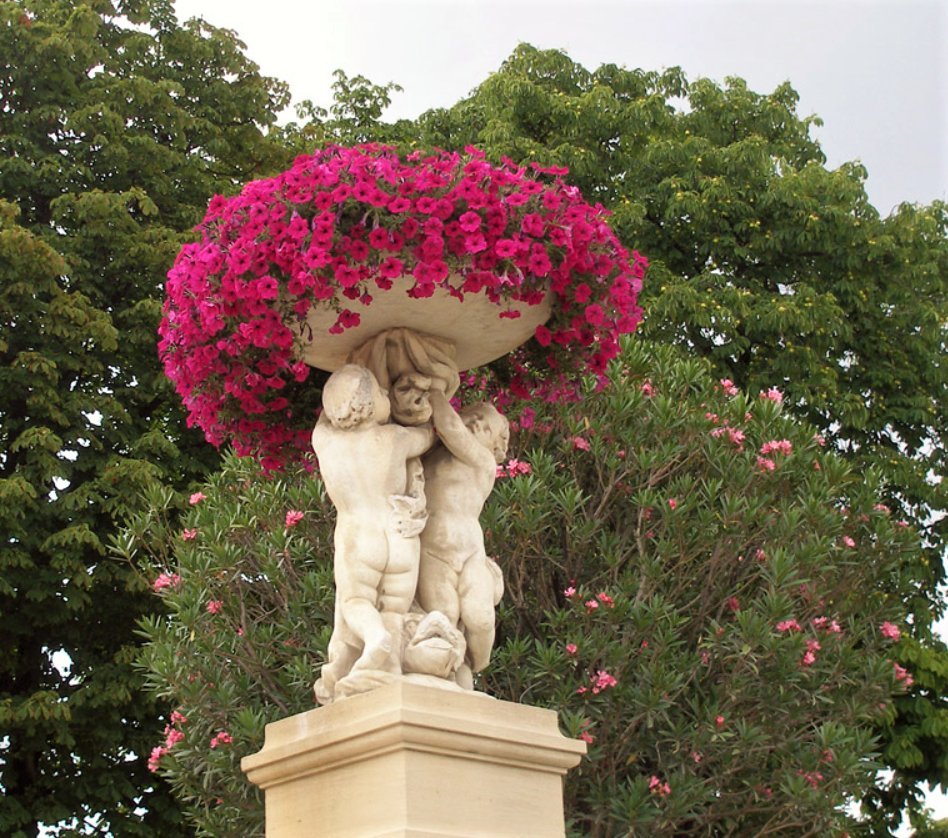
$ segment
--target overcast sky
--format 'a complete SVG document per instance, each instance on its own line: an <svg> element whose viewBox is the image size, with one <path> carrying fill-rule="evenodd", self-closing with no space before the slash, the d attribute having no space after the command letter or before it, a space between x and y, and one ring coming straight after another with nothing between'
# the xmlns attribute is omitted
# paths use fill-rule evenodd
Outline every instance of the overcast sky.
<svg viewBox="0 0 948 838"><path fill-rule="evenodd" d="M522 40L540 48L560 48L589 70L605 62L649 70L681 65L691 79L702 75L719 81L732 74L746 79L753 91L766 92L788 79L800 95L799 114L820 116L826 124L816 131L832 168L847 160L860 160L869 169L868 190L872 201L884 215L902 200L926 202L948 198L948 0L824 0L820 2L701 0L506 0L252 0L174 0L180 19L196 16L237 32L264 73L288 82L295 100L310 99L323 107L331 103L332 71L341 67L348 75L363 74L376 83L397 82L405 91L396 95L388 118L413 117L432 107L451 105L488 77Z"/></svg>

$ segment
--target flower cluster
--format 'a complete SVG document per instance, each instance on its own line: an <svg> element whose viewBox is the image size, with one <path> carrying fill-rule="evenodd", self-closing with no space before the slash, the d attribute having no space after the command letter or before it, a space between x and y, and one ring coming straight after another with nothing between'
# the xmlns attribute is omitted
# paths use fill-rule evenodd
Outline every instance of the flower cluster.
<svg viewBox="0 0 948 838"><path fill-rule="evenodd" d="M411 154L403 161L390 146L366 145L350 148L335 146L296 159L291 169L276 177L250 183L234 198L214 197L199 229L200 241L184 246L168 276L159 350L166 370L189 411L189 423L200 426L214 445L232 441L239 454L256 453L274 467L293 457L286 449L306 450L315 405L303 385L311 370L298 358L306 316L314 305L337 314L332 334L359 325L360 315L349 306L370 304L388 292L424 299L440 288L461 300L467 295L486 295L502 318L520 316L512 304L538 305L552 292L554 304L550 320L536 329L535 338L511 356L510 391L518 397L564 398L577 374L591 371L603 378L608 362L618 354L618 336L634 330L642 314L636 303L646 265L643 256L625 251L607 224L605 209L585 203L577 189L563 182L564 169L489 164L480 152Z"/></svg>
<svg viewBox="0 0 948 838"><path fill-rule="evenodd" d="M170 724L165 726L164 731L165 740L163 745L159 745L152 749L147 764L148 769L153 773L157 772L162 758L173 749L175 745L186 738L180 727L187 723L187 717L178 711L173 711L170 718Z"/></svg>

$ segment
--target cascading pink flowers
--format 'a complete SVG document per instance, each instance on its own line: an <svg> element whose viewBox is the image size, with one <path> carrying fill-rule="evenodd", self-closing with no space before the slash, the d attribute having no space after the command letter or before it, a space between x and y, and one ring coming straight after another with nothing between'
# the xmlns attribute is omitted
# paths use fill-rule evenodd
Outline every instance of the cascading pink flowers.
<svg viewBox="0 0 948 838"><path fill-rule="evenodd" d="M510 303L540 305L549 289L554 295L553 315L530 342L507 359L506 389L515 397L567 398L579 374L591 372L603 378L609 361L618 353L618 336L633 331L642 315L636 301L646 266L645 258L625 250L606 223L607 211L584 201L576 188L563 182L564 168L489 164L480 152L411 154L402 160L390 146L366 145L350 148L333 146L297 159L291 169L274 178L252 182L233 198L215 197L198 229L200 240L183 247L169 275L158 351L189 412L189 424L201 427L212 444L233 443L239 454L257 453L269 467L279 466L307 448L319 387L303 386L311 370L298 359L300 327L312 306L331 308L338 315L329 332L340 333L360 323L352 302L378 305L386 293L425 299L441 287L460 300L469 295L486 295L501 318L520 316Z"/></svg>

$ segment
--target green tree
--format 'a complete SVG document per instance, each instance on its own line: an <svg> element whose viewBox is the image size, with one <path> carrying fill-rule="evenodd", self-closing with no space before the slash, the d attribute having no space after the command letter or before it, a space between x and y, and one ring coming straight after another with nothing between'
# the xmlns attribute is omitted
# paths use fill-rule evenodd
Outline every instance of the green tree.
<svg viewBox="0 0 948 838"><path fill-rule="evenodd" d="M902 591L913 617L913 632L926 651L919 687L904 699L886 756L896 773L890 788L878 792L891 822L905 804L918 805L918 781L948 782L948 651L931 633L932 618L943 608L936 590L944 575L946 519L946 411L948 372L944 363L948 277L948 207L903 205L883 219L865 196L865 170L857 163L830 170L810 128L819 120L797 116L797 94L785 83L769 94L753 93L741 79L688 81L678 68L659 73L605 65L590 72L561 53L522 45L467 98L448 109L432 111L420 117L419 141L454 149L472 143L497 156L569 166L573 183L612 210L615 230L650 258L651 270L643 292L643 334L686 347L750 393L776 384L785 392L789 411L814 423L836 449L861 469L874 468L884 477L886 501L922 533L922 548L905 556L905 571L916 585Z"/></svg>
<svg viewBox="0 0 948 838"><path fill-rule="evenodd" d="M903 588L912 586L900 567L919 539L879 503L879 473L857 473L821 446L811 426L788 419L773 400L739 394L710 377L710 364L671 347L631 340L612 370L614 386L598 393L591 382L583 402L522 414L513 454L533 470L500 479L482 517L489 549L503 566L507 588L500 612L498 646L481 685L499 698L555 708L567 735L588 738L591 752L567 778L566 813L572 835L834 834L853 825L843 806L870 787L877 770L875 722L895 717L891 697L904 691L891 659L900 645L879 630L885 619L904 626ZM262 835L262 799L238 769L240 757L261 748L265 723L313 707L312 684L325 653L332 616L332 509L320 480L303 470L273 480L252 463L230 457L181 522L182 500L169 491L152 491L149 508L133 519L121 545L127 556L151 557L151 579L169 610L143 624L150 640L142 656L150 688L178 706L155 766L172 781L200 835ZM287 512L305 511L298 524Z"/></svg>
<svg viewBox="0 0 948 838"><path fill-rule="evenodd" d="M133 568L107 555L106 545L124 517L140 507L143 488L156 485L186 486L217 464L217 454L184 425L182 410L161 372L154 346L164 273L214 192L235 190L245 180L283 166L287 153L263 134L287 99L283 86L260 76L233 35L199 22L178 25L169 0L9 0L0 3L0 378L0 643L0 826L3 835L36 835L42 824L111 834L174 835L183 829L176 805L144 765L160 708L140 693L140 679L133 670L135 620L155 607Z"/></svg>

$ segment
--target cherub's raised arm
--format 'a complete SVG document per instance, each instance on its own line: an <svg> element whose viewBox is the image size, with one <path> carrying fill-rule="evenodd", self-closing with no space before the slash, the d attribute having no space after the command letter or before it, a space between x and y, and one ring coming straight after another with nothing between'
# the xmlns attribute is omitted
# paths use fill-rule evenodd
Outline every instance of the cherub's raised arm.
<svg viewBox="0 0 948 838"><path fill-rule="evenodd" d="M433 445L435 441L434 429L428 424L415 427L404 427L397 425L386 426L397 430L398 439L402 441L406 457L419 457L428 451Z"/></svg>
<svg viewBox="0 0 948 838"><path fill-rule="evenodd" d="M442 442L449 451L458 459L473 467L494 470L495 464L492 453L478 442L448 400L443 391L433 388L429 394L434 424Z"/></svg>

